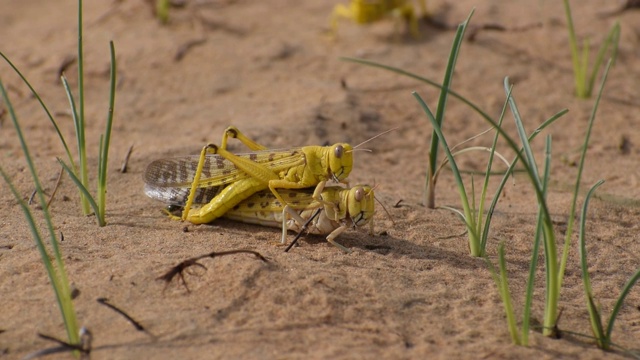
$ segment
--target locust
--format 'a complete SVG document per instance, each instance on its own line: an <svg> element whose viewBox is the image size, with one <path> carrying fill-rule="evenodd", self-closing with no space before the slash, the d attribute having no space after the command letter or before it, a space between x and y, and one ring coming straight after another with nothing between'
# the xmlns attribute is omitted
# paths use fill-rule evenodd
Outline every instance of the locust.
<svg viewBox="0 0 640 360"><path fill-rule="evenodd" d="M254 194L226 212L223 217L241 222L273 227L282 227L281 244L286 244L287 231L292 230L299 233L305 230L310 234L327 235L325 240L347 253L351 253L349 249L334 241L337 237L350 227L362 227L369 224L369 233L373 236L375 205L374 190L369 185L357 185L350 188L345 188L337 186L326 187L321 194L323 202L318 201L313 198L313 189L288 189L280 193L287 203L281 203L270 191L261 191ZM335 206L326 205L327 201ZM312 218L318 210L318 216Z"/></svg>
<svg viewBox="0 0 640 360"><path fill-rule="evenodd" d="M294 148L272 150L258 144L241 133L237 128L232 126L225 130L220 147L210 143L204 147L199 155L160 159L149 164L144 174L145 192L149 197L160 200L168 204L184 206L181 219L196 224L208 223L221 216L245 199L259 191L268 189L281 204L288 204L276 189L293 189L314 188L311 198L323 204L334 207L334 203L322 199L321 194L328 181L347 184L346 180L353 166L353 147L345 143L339 143L329 146L309 146ZM226 149L228 138L235 138L247 146L252 152L241 154L233 154ZM204 199L211 199L207 204L198 209L191 208L194 203L202 203Z"/></svg>
<svg viewBox="0 0 640 360"><path fill-rule="evenodd" d="M409 30L414 38L418 38L420 36L418 28L418 23L413 4L411 0L351 0L348 6L341 4L336 5L333 9L330 22L333 35L337 34L338 22L340 18L346 18L351 20L358 24L366 24L378 21L388 16L391 16L397 19L404 19L409 26ZM423 16L427 16L427 13L425 0L418 0L419 5Z"/></svg>

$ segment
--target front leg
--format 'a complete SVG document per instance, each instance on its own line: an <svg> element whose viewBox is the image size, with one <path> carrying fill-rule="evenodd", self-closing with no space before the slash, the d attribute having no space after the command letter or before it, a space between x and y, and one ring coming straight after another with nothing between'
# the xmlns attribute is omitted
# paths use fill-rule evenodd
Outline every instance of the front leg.
<svg viewBox="0 0 640 360"><path fill-rule="evenodd" d="M342 225L330 233L326 238L327 241L333 245L337 247L346 253L351 253L351 250L336 242L335 239L347 229L349 227L346 225Z"/></svg>

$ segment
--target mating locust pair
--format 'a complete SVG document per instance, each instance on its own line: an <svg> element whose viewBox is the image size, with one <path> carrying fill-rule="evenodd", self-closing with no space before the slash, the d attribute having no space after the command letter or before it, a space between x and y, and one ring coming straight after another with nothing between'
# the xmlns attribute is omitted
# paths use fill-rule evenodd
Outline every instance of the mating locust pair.
<svg viewBox="0 0 640 360"><path fill-rule="evenodd" d="M328 235L326 240L347 253L351 250L335 242L335 238L350 227L361 227L370 223L370 232L373 233L374 191L369 185L359 185L349 188L338 186L325 186L329 181L345 184L353 164L353 149L349 144L341 143L330 146L309 146L298 148L271 150L252 141L233 126L224 131L220 147L210 144L204 147L200 155L161 159L153 162L147 167L144 176L146 194L169 205L184 206L181 219L196 224L209 223L220 216L244 222L282 228L281 243L285 243L288 228L298 232L306 230L310 233ZM253 152L242 154L233 154L226 149L228 138L237 138ZM193 209L194 204L203 206Z"/></svg>

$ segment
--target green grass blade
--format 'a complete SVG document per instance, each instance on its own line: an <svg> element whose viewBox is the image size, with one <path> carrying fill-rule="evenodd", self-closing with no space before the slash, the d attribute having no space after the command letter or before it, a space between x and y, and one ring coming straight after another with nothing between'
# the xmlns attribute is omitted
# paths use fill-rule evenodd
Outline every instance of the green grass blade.
<svg viewBox="0 0 640 360"><path fill-rule="evenodd" d="M167 23L169 19L170 0L156 0L156 15L161 22L163 23Z"/></svg>
<svg viewBox="0 0 640 360"><path fill-rule="evenodd" d="M531 307L533 300L533 296L535 281L535 275L537 266L540 243L544 235L544 216L542 211L542 207L539 207L537 217L536 226L530 264L529 271L525 293L525 303L523 309L522 340L524 346L528 346L528 338L530 326L531 311ZM550 136L547 136L547 140L545 146L545 165L542 182L543 186L543 197L546 198L547 194L550 176L551 146Z"/></svg>
<svg viewBox="0 0 640 360"><path fill-rule="evenodd" d="M569 33L569 42L572 60L572 63L574 75L574 79L576 91L576 95L580 93L579 89L583 88L584 77L581 73L581 67L579 54L578 45L575 33L575 29L573 23L569 1L567 0L563 0L565 11L567 26Z"/></svg>
<svg viewBox="0 0 640 360"><path fill-rule="evenodd" d="M519 157L516 157L505 172L501 181L496 190L495 195L487 212L487 215L485 219L485 224L483 228L482 241L482 248L485 248L486 244L486 239L488 239L488 233L493 214L497 205L501 193L508 180L509 176L514 172L515 167L518 163ZM567 108L562 110L544 122L529 135L528 140L530 142L545 128L553 123L568 112ZM507 100L510 96L511 86L507 95ZM522 154L523 149L521 148L518 153Z"/></svg>
<svg viewBox="0 0 640 360"><path fill-rule="evenodd" d="M587 38L583 42L581 55L579 69L579 75L580 77L578 82L580 85L580 87L576 89L577 96L580 98L586 98L590 97L591 93L588 87L587 78L588 64L590 49L590 44Z"/></svg>
<svg viewBox="0 0 640 360"><path fill-rule="evenodd" d="M110 89L109 106L107 116L106 128L104 135L104 142L101 136L100 147L98 174L98 187L97 192L99 211L96 216L101 217L101 223L105 224L106 198L107 170L108 168L108 157L112 125L115 103L116 71L117 71L114 45L112 40L110 43L111 64L110 71Z"/></svg>
<svg viewBox="0 0 640 360"><path fill-rule="evenodd" d="M549 211L547 206L543 189L534 160L513 95L507 98L515 120L518 133L522 144L524 155L519 151L518 147L513 140L500 128L496 128L501 134L510 147L515 151L527 173L535 191L539 206L542 213L542 221L545 244L545 255L547 282L545 313L543 327L543 334L546 336L552 336L557 314L557 308L559 296L559 289L557 285L557 256L555 248L555 237L552 223ZM510 86L508 82L508 78L505 78L505 93L509 92Z"/></svg>
<svg viewBox="0 0 640 360"><path fill-rule="evenodd" d="M480 248L481 256L486 256L486 246L488 239L488 233L489 229L485 228L491 224L491 219L484 222L484 228L480 226L483 224L482 217L484 213L484 209L491 172L497 143L500 134L496 131L492 144L491 149L487 165L479 203L478 216L476 222L478 226L478 234L481 234L480 241ZM501 127L507 110L507 101L505 101L498 120L498 126ZM496 193L494 198L497 203L501 190ZM510 171L504 174L505 179L509 177ZM507 97L508 99L510 96L510 91ZM487 214L487 218L489 218L490 214Z"/></svg>
<svg viewBox="0 0 640 360"><path fill-rule="evenodd" d="M99 208L97 204L87 189L84 185L82 185L81 181L62 160L58 158L59 162L74 183L83 194L88 201L88 202L95 213L98 214ZM106 225L100 217L96 215L97 222L99 226L104 226Z"/></svg>
<svg viewBox="0 0 640 360"><path fill-rule="evenodd" d="M620 25L617 21L609 32L604 42L600 47L590 76L587 87L588 93L588 97L590 97L594 86L597 75L602 64L605 56L609 48L611 47L611 62L614 63L617 56L617 51L619 42L620 32Z"/></svg>
<svg viewBox="0 0 640 360"><path fill-rule="evenodd" d="M473 14L473 9L465 21L458 26L448 60L436 110L435 118L439 128L442 128L448 95L448 91L451 87L453 79L453 75L458 56L466 28ZM426 175L425 194L432 194L436 192L429 187L436 185L429 177L435 173L438 161L439 139L434 130L432 134L429 155L429 168ZM434 207L435 203L435 199L426 199L430 207Z"/></svg>
<svg viewBox="0 0 640 360"><path fill-rule="evenodd" d="M67 80L64 74L61 78L70 106L75 129L77 146L79 154L86 153L84 136L81 137L80 134L84 134L83 125L78 113L76 103ZM80 190L80 199L82 211L85 215L89 214L89 204L84 194ZM82 167L82 156L80 156L80 172L73 168L75 175L82 177L81 173L87 171L86 166ZM82 185L86 187L87 183Z"/></svg>
<svg viewBox="0 0 640 360"><path fill-rule="evenodd" d="M605 68L599 90L588 123L583 144L576 177L576 182L574 188L572 203L567 224L567 228L565 236L559 274L559 285L561 288L567 263L573 229L575 218L576 207L583 170L586 159L586 155L594 122L595 120L600 100L601 99L609 72L612 65L612 60L609 60Z"/></svg>
<svg viewBox="0 0 640 360"><path fill-rule="evenodd" d="M69 343L74 344L78 344L79 342L77 322L68 284L65 274L64 268L58 267L58 272L51 261L52 256L47 252L46 245L37 229L35 220L28 207L14 186L9 177L0 166L0 174L8 185L15 198L23 211L42 261L54 291L57 303L61 313L65 326ZM49 240L52 244L57 242L56 237Z"/></svg>
<svg viewBox="0 0 640 360"><path fill-rule="evenodd" d="M86 151L85 126L85 108L84 85L84 66L83 43L83 5L82 0L78 0L78 86L78 122L76 136L78 145L79 159L79 176L85 189L89 187L88 170ZM82 204L82 210L85 215L90 213L88 202L88 199L83 199Z"/></svg>
<svg viewBox="0 0 640 360"><path fill-rule="evenodd" d="M522 343L524 346L528 346L528 338L530 326L531 311L531 307L533 300L533 294L535 282L535 275L537 267L540 241L543 236L543 228L542 226L543 216L541 208L538 209L536 230L534 236L534 241L532 249L531 260L529 266L529 273L525 290L525 303L523 307L522 338Z"/></svg>
<svg viewBox="0 0 640 360"><path fill-rule="evenodd" d="M472 256L480 256L479 241L478 234L475 233L476 226L475 226L473 214L471 210L463 182L460 175L460 172L444 136L432 112L420 96L415 92L411 93L417 100L423 110L424 110L436 133L439 138L443 150L449 161L458 190L462 205L465 219L465 221L473 231L470 230L469 235L469 245Z"/></svg>
<svg viewBox="0 0 640 360"><path fill-rule="evenodd" d="M338 59L345 61L352 62L372 67L386 70L415 79L426 84L439 89L443 89L444 86L436 82L429 79L407 71L396 67L381 64L371 61L362 59L345 57L341 57ZM475 104L452 89L447 89L447 92L452 96L468 106L486 120L492 120L492 118Z"/></svg>
<svg viewBox="0 0 640 360"><path fill-rule="evenodd" d="M68 280L61 253L58 244L50 214L46 205L46 200L34 165L25 139L20 126L18 120L3 83L0 80L0 92L9 112L21 145L28 166L33 180L46 223L57 266L57 272L52 264L44 243L36 226L32 215L28 207L13 185L5 172L1 169L2 176L8 184L13 194L20 204L29 224L34 240L35 240L55 293L59 308L63 318L69 341L74 344L79 343L77 320L71 299L71 293Z"/></svg>
<svg viewBox="0 0 640 360"><path fill-rule="evenodd" d="M606 339L610 342L613 328L615 321L624 301L624 300L632 288L640 278L640 268L634 275L630 278L624 286L622 291L619 297L614 306L613 310L609 319L607 328L606 333Z"/></svg>
<svg viewBox="0 0 640 360"><path fill-rule="evenodd" d="M30 83L26 78L10 60L0 51L0 56L7 62L18 75L27 86L30 90L32 94L38 101L48 117L64 147L67 157L72 166L75 173L77 171L75 163L72 156L69 148L53 116L39 95Z"/></svg>
<svg viewBox="0 0 640 360"><path fill-rule="evenodd" d="M608 339L606 339L599 311L596 306L593 297L588 268L585 235L586 231L585 229L588 205L591 197L597 188L605 182L601 180L591 188L587 194L583 205L580 222L579 247L579 251L582 274L583 283L592 330L598 344L598 346L604 349L608 348Z"/></svg>
<svg viewBox="0 0 640 360"><path fill-rule="evenodd" d="M540 182L536 161L529 143L519 111L513 95L510 95L507 100L514 117L517 132L522 144L523 151L526 159L536 180ZM504 81L505 92L509 92L510 86L508 77L506 77Z"/></svg>
<svg viewBox="0 0 640 360"><path fill-rule="evenodd" d="M515 314L513 308L511 295L509 291L506 266L504 242L499 243L498 251L499 275L487 257L485 260L496 284L504 306L508 329L513 343L517 345L524 345L520 336L519 338Z"/></svg>
<svg viewBox="0 0 640 360"><path fill-rule="evenodd" d="M512 339L514 343L519 345L521 344L521 340L519 336L510 294L508 286L505 255L504 242L499 247L498 251L499 259L500 277L501 289L501 293L503 293L503 301L509 329Z"/></svg>

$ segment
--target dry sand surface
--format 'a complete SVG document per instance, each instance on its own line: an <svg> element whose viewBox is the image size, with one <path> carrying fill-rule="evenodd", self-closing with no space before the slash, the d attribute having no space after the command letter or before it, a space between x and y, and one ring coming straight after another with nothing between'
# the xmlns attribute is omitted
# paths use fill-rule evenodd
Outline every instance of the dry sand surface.
<svg viewBox="0 0 640 360"><path fill-rule="evenodd" d="M186 7L172 9L169 25L160 25L145 0L85 2L85 49L87 137L91 177L95 180L98 138L106 117L109 69L108 42L114 40L118 63L118 86L108 174L107 226L99 229L93 217L81 216L77 192L70 180L65 177L51 208L56 229L65 235L61 246L70 278L81 293L74 302L80 323L93 331L93 359L318 358L600 359L628 358L621 351L601 352L590 339L568 333L590 334L575 233L560 300L562 339L549 339L532 330L530 348L510 344L503 306L485 260L470 257L464 226L454 214L444 209L430 210L422 206L427 155L432 127L410 92L417 90L434 109L439 91L407 77L339 60L341 56L360 57L406 69L440 82L455 32L420 23L421 39L395 32L392 19L364 27L342 20L336 40L327 36L329 15L337 1L186 1ZM274 245L281 233L275 229L220 220L209 225L185 227L161 214L162 204L144 195L142 174L153 159L197 153L206 142L218 142L227 125L235 125L258 142L272 148L343 142L357 144L390 128L398 129L365 145L373 152L357 152L350 182L377 184L376 195L387 208L395 225L378 204L374 237L363 231L347 231L338 241L353 251L347 255L317 236L307 236L289 253ZM504 102L503 78L508 75L528 130L567 107L569 113L543 133L553 135L553 153L549 205L559 243L566 228L579 151L594 101L576 99L562 2L556 1L438 1L427 4L435 19L451 24L460 23L475 6L472 24L498 23L511 28L543 23L526 31L480 32L474 42L463 43L453 83L454 88L497 119ZM612 17L599 16L620 3L586 0L573 7L577 32L597 46L617 18L622 28L618 60L610 75L590 142L582 184L583 191L600 179L607 180L591 203L586 230L594 294L607 318L623 285L640 266L639 208L640 101L640 11L634 9ZM17 202L3 183L0 199L0 358L17 359L52 344L36 337L37 332L65 338L62 321L38 253ZM30 79L58 120L65 137L74 138L67 98L57 75L62 64L76 53L76 1L0 1L0 47ZM517 313L521 313L537 212L535 194L522 174L507 186L494 217L487 253L495 265L498 242L505 241L509 276ZM7 64L1 61L0 75L13 101L47 193L53 191L64 150L42 110ZM34 189L14 130L5 112L0 132L1 163L26 199ZM187 276L190 293L177 280L167 286L157 278L182 260L205 253L241 248L256 250L269 259L267 264L245 254L200 261L208 268ZM449 99L444 128L451 144L456 144L488 128L484 121L460 101ZM633 289L620 313L613 332L614 343L637 350L640 337L640 290ZM461 206L451 172L445 169L437 185L437 205ZM544 308L544 260L540 258L532 316L541 322ZM95 301L104 296L142 323L152 335L137 331L123 318ZM483 170L487 155L477 152L458 159L463 170ZM127 173L117 171L130 145L134 146ZM544 135L532 144L541 165L544 153ZM77 86L77 65L73 63L65 70L73 88ZM490 146L492 135L485 135L467 145ZM504 128L515 135L511 113ZM508 158L514 155L499 145Z"/></svg>

